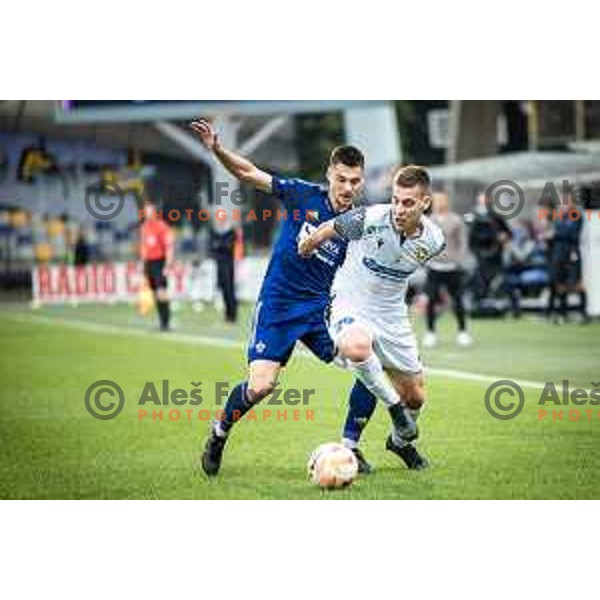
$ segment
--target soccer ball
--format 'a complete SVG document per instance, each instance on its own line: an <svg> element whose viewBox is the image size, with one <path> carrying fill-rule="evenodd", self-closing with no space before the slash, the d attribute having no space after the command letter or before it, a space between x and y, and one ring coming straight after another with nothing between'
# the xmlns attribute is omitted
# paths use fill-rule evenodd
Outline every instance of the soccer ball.
<svg viewBox="0 0 600 600"><path fill-rule="evenodd" d="M307 467L308 469L308 475L312 482L322 488L327 489L343 488L351 485L358 473L358 464L356 458L351 450L339 443L332 442L321 445L310 456Z"/></svg>

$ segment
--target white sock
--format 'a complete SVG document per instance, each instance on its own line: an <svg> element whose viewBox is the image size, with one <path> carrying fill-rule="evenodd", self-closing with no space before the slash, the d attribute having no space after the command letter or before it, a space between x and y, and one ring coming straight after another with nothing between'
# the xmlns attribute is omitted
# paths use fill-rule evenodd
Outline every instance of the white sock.
<svg viewBox="0 0 600 600"><path fill-rule="evenodd" d="M347 448L352 450L357 448L358 447L358 443L354 440L347 438L343 438L342 440L342 444Z"/></svg>
<svg viewBox="0 0 600 600"><path fill-rule="evenodd" d="M228 432L224 431L221 426L221 422L219 421L214 421L213 424L213 431L217 437L221 438L225 438L228 436Z"/></svg>
<svg viewBox="0 0 600 600"><path fill-rule="evenodd" d="M368 359L362 362L350 362L351 367L356 375L369 390L383 402L386 407L400 403L400 398L384 371L381 362L375 353L371 353Z"/></svg>

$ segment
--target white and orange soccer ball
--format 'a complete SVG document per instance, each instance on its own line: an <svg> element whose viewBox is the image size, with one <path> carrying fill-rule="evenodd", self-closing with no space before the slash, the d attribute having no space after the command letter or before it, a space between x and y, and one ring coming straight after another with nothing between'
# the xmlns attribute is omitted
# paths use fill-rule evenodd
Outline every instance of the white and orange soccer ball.
<svg viewBox="0 0 600 600"><path fill-rule="evenodd" d="M342 488L351 485L358 473L358 464L356 458L351 450L339 443L331 442L319 446L311 455L308 462L308 474L311 481L320 487L326 489Z"/></svg>

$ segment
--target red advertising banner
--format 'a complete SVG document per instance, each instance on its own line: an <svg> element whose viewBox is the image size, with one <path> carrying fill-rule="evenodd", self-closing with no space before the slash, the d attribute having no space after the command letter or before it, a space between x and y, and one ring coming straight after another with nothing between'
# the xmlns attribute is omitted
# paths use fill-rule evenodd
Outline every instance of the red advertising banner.
<svg viewBox="0 0 600 600"><path fill-rule="evenodd" d="M63 264L41 265L34 267L32 274L32 295L35 304L61 304L73 302L87 302L106 303L135 301L144 285L143 263L137 261L112 263L95 263L84 266L75 266ZM171 298L175 300L198 302L213 302L217 293L217 268L214 260L206 260L198 264L175 262L169 269L167 273ZM239 299L252 302L256 300L268 262L265 257L251 257L236 261L236 286Z"/></svg>
<svg viewBox="0 0 600 600"><path fill-rule="evenodd" d="M125 263L97 263L84 266L58 265L40 265L33 269L33 300L43 304L75 301L82 302L109 302L135 300L144 284L143 266L141 262L129 262ZM176 263L168 270L169 286L173 299L212 300L214 293L214 265L205 263L199 267L193 267L189 264Z"/></svg>

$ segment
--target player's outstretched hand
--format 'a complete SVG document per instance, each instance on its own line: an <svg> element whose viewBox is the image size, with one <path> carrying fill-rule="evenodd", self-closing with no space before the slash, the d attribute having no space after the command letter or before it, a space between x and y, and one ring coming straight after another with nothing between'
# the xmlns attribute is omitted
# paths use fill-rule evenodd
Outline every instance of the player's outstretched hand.
<svg viewBox="0 0 600 600"><path fill-rule="evenodd" d="M302 230L298 240L298 252L302 258L309 258L316 252L318 247L336 235L333 219L320 225L316 230L310 231Z"/></svg>
<svg viewBox="0 0 600 600"><path fill-rule="evenodd" d="M308 236L303 239L299 240L298 245L298 252L302 258L310 258L316 249L316 245L312 236Z"/></svg>
<svg viewBox="0 0 600 600"><path fill-rule="evenodd" d="M217 139L217 133L215 128L208 120L199 118L200 119L194 119L189 125L190 129L196 133L202 143L208 150L212 151L216 145Z"/></svg>

